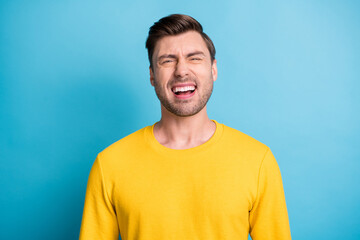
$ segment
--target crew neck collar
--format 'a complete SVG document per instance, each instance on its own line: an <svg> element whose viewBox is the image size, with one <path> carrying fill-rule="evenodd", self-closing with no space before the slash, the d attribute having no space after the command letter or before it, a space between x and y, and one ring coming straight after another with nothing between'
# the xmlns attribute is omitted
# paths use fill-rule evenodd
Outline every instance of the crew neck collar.
<svg viewBox="0 0 360 240"><path fill-rule="evenodd" d="M145 137L147 141L154 150L159 153L164 154L170 157L176 158L180 157L181 158L185 156L193 156L203 152L210 148L221 136L223 131L223 124L219 124L216 120L211 120L216 124L216 128L214 133L210 138L209 140L202 144L192 148L184 149L172 149L164 146L158 142L154 135L154 127L156 123L152 125L145 128Z"/></svg>

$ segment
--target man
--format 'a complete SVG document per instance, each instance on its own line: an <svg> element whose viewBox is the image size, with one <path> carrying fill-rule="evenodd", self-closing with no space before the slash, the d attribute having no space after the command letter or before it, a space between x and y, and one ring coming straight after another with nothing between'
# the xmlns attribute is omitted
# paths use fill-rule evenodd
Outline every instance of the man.
<svg viewBox="0 0 360 240"><path fill-rule="evenodd" d="M203 32L202 27L195 19L185 15L171 15L157 21L150 29L146 45L148 50L150 65L150 80L161 103L161 120L153 125L144 128L114 143L99 154L93 166L89 177L80 236L81 240L100 239L118 239L120 233L122 240L147 240L178 239L185 240L196 239L207 240L232 239L248 239L249 232L253 240L270 239L282 240L291 239L283 188L279 168L269 148L256 140L236 130L208 118L206 106L212 92L213 84L217 77L217 70L214 45L208 36Z"/></svg>

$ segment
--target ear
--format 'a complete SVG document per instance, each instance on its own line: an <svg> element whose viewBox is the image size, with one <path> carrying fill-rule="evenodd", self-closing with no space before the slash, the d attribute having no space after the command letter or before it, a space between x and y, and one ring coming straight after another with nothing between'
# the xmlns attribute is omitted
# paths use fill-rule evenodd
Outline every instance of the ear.
<svg viewBox="0 0 360 240"><path fill-rule="evenodd" d="M153 71L151 67L149 67L150 77L150 82L153 87L154 85L154 75Z"/></svg>
<svg viewBox="0 0 360 240"><path fill-rule="evenodd" d="M212 69L213 81L216 81L217 77L217 61L218 60L214 59L212 65Z"/></svg>

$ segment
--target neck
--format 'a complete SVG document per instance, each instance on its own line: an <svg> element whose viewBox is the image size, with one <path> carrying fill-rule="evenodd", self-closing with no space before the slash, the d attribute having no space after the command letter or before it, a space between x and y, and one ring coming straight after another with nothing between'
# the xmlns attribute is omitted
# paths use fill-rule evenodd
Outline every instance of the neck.
<svg viewBox="0 0 360 240"><path fill-rule="evenodd" d="M207 114L205 106L200 112L192 116L186 117L180 117L173 114L169 112L163 107L161 109L162 115L161 119L154 127L154 133L155 137L159 143L169 148L176 149L186 149L195 147L204 143L209 140L216 130L216 126L214 122L210 120Z"/></svg>

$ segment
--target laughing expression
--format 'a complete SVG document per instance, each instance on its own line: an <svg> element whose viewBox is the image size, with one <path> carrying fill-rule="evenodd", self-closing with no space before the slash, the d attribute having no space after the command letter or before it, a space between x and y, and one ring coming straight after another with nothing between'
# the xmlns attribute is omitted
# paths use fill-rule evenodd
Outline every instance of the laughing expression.
<svg viewBox="0 0 360 240"><path fill-rule="evenodd" d="M210 54L205 42L199 33L193 31L189 31L178 35L162 37L157 43L155 47L152 60L153 68L150 68L150 80L163 107L168 111L178 116L184 117L194 115L201 111L206 105L212 93L213 83L217 77L216 59L212 63Z"/></svg>

